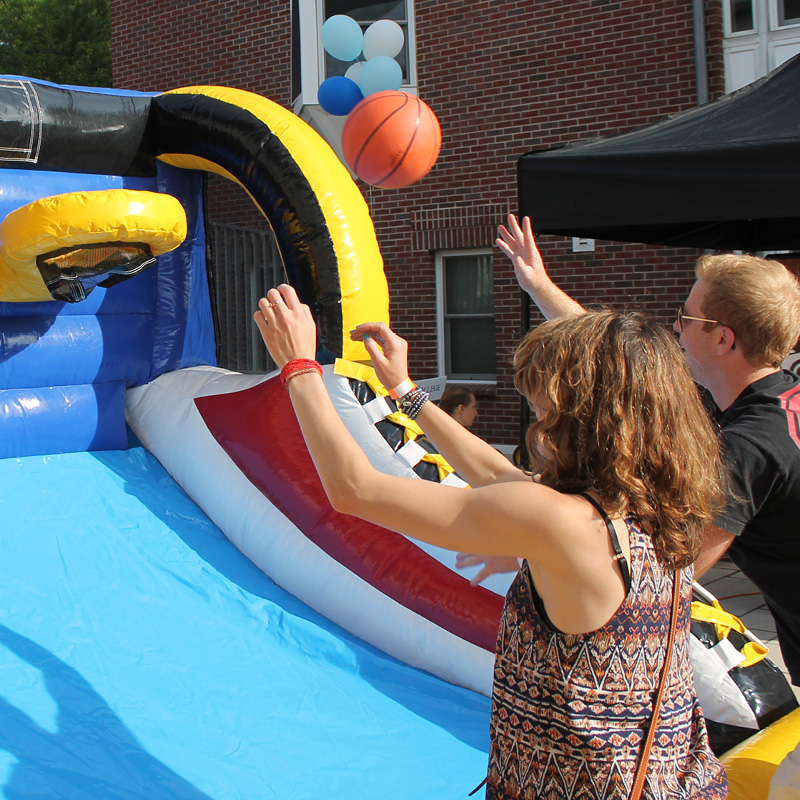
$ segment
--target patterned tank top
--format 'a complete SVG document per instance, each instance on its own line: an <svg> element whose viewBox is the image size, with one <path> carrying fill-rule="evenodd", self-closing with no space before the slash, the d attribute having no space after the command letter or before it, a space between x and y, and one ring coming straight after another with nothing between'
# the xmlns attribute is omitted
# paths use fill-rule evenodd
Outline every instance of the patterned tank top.
<svg viewBox="0 0 800 800"><path fill-rule="evenodd" d="M609 623L591 633L575 635L557 632L537 613L528 563L524 563L508 592L501 621L494 672L487 799L561 800L628 799L637 768L638 758L651 717L666 647L671 610L672 578L657 559L651 540L627 517L631 549L631 591ZM643 796L649 800L700 798L715 800L728 797L724 768L710 750L704 719L694 691L689 651L691 571L677 574L682 583L673 657L661 709L659 727L652 745Z"/></svg>

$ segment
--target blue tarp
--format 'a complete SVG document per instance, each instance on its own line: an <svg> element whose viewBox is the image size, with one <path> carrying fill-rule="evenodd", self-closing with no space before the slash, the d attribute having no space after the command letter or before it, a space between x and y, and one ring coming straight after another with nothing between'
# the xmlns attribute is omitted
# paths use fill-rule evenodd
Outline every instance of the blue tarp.
<svg viewBox="0 0 800 800"><path fill-rule="evenodd" d="M3 582L0 591L0 787L8 800L25 798L206 800L336 798L463 798L485 775L488 747L489 700L401 664L348 634L285 593L236 550L144 449L0 459Z"/></svg>

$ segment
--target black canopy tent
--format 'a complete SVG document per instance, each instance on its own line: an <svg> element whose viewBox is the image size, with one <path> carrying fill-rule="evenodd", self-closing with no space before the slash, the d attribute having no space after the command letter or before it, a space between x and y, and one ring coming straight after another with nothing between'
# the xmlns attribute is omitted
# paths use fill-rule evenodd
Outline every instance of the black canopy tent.
<svg viewBox="0 0 800 800"><path fill-rule="evenodd" d="M762 80L711 103L640 129L614 136L526 153L518 161L519 213L530 216L536 232L620 241L731 250L800 250L800 56L796 56Z"/></svg>

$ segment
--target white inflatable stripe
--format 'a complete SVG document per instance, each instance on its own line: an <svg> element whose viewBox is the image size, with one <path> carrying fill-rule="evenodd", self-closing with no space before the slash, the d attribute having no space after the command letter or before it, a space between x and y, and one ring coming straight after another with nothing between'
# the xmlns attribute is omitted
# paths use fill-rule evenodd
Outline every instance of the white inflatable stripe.
<svg viewBox="0 0 800 800"><path fill-rule="evenodd" d="M320 613L353 634L402 661L487 696L491 693L493 654L454 635L393 600L351 572L306 538L242 473L209 432L193 402L194 397L227 393L252 387L271 376L245 376L211 367L197 367L164 374L148 385L129 390L127 400L128 423L142 442L240 551L283 588ZM371 424L364 425L365 413L347 385L345 396L351 400L340 413L347 423L360 415L359 437L362 447L380 463L385 463L388 446ZM330 368L326 368L325 377L334 397L343 392ZM393 471L414 474L394 460Z"/></svg>
<svg viewBox="0 0 800 800"><path fill-rule="evenodd" d="M443 485L455 486L459 488L467 488L468 484L455 473L454 472L444 476L446 477L439 482Z"/></svg>
<svg viewBox="0 0 800 800"><path fill-rule="evenodd" d="M728 674L727 669L713 652L705 647L695 636L690 635L690 655L692 662L695 687L704 715L717 722L757 730L758 724L754 713L740 690Z"/></svg>
<svg viewBox="0 0 800 800"><path fill-rule="evenodd" d="M397 452L397 457L405 464L410 467L415 467L428 452L414 440L408 440Z"/></svg>

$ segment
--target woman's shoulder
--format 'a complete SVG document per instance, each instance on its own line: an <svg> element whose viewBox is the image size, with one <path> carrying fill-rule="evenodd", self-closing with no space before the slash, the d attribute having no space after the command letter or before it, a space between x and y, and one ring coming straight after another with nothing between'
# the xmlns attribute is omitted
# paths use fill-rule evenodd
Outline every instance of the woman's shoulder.
<svg viewBox="0 0 800 800"><path fill-rule="evenodd" d="M476 494L476 498L501 507L506 515L517 518L524 524L532 524L556 530L589 520L591 516L590 508L584 499L575 494L569 494L537 482L532 478L526 480L508 481L473 490Z"/></svg>
<svg viewBox="0 0 800 800"><path fill-rule="evenodd" d="M517 531L521 543L529 544L517 555L528 557L540 563L543 555L542 547L547 549L549 545L558 545L566 537L573 538L589 528L592 512L587 502L575 495L567 494L531 480L499 483L471 490L473 509L509 529Z"/></svg>
<svg viewBox="0 0 800 800"><path fill-rule="evenodd" d="M522 531L531 534L524 539L529 546L518 554L527 558L530 562L544 566L550 562L560 570L580 569L592 563L592 558L601 558L607 553L608 534L605 522L591 502L579 494L567 493L533 482L516 483L504 485L502 490L492 495L499 513ZM619 537L625 539L623 531Z"/></svg>

